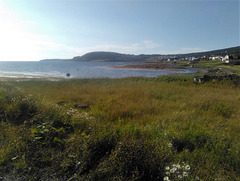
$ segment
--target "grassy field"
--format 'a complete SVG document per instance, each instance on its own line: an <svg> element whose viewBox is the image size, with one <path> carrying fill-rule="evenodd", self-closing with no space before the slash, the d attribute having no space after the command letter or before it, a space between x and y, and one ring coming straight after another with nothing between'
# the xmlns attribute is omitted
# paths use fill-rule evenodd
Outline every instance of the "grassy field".
<svg viewBox="0 0 240 181"><path fill-rule="evenodd" d="M14 81L2 82L0 88L1 113L0 136L0 173L12 173L23 180L143 180L240 180L240 144L239 140L240 134L240 87L227 81L214 81L203 84L197 84L193 82L193 75L179 75L177 76L164 76L157 78L92 79L86 79L62 81L44 81L34 80L18 82ZM85 110L75 108L75 104L87 104L90 108Z"/></svg>
<svg viewBox="0 0 240 181"><path fill-rule="evenodd" d="M225 69L230 71L238 75L240 75L240 65L219 65L219 68Z"/></svg>
<svg viewBox="0 0 240 181"><path fill-rule="evenodd" d="M240 65L236 65L226 64L221 61L203 61L203 60L196 63L192 63L188 61L179 61L178 60L177 65L182 66L196 66L204 68L220 68L222 69L221 72L233 73L239 75L240 75Z"/></svg>

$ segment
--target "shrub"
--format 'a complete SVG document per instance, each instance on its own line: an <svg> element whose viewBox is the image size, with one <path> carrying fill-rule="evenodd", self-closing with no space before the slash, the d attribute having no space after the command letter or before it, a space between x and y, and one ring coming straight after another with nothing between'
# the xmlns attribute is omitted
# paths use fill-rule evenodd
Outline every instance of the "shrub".
<svg viewBox="0 0 240 181"><path fill-rule="evenodd" d="M135 140L130 138L121 142L119 142L115 149L112 152L110 156L105 158L99 165L96 170L94 177L95 180L155 180L161 180L163 177L163 172L165 163L168 162L169 157L167 152L159 147L159 145L151 143L143 139Z"/></svg>
<svg viewBox="0 0 240 181"><path fill-rule="evenodd" d="M19 125L24 123L26 121L30 120L37 112L37 108L34 102L33 101L25 100L21 100L19 101L18 101L9 106L9 108L7 112L7 118L8 122L15 125Z"/></svg>

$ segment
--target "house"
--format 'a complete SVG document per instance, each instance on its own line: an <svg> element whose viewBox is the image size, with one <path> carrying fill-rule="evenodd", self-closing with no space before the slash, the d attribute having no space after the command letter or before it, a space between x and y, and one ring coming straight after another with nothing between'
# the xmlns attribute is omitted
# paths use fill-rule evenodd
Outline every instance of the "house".
<svg viewBox="0 0 240 181"><path fill-rule="evenodd" d="M208 58L210 59L208 60L214 60L212 61L218 60L222 60L223 57L219 56L212 56Z"/></svg>
<svg viewBox="0 0 240 181"><path fill-rule="evenodd" d="M222 58L222 62L227 63L229 63L229 55L227 55Z"/></svg>
<svg viewBox="0 0 240 181"><path fill-rule="evenodd" d="M240 64L240 52L236 53L235 53L229 56L229 59L224 63L232 64L236 64L234 65L239 64Z"/></svg>

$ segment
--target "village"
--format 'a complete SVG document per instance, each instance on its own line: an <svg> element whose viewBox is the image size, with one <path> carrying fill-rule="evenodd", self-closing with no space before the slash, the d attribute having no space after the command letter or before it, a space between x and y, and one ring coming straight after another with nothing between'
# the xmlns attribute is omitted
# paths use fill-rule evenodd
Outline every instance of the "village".
<svg viewBox="0 0 240 181"><path fill-rule="evenodd" d="M234 65L240 64L240 50L237 51L233 53L229 53L229 55L226 51L226 53L215 54L209 55L186 56L188 55L168 55L158 56L156 60L156 58L153 59L156 61L165 61L170 62L185 61L189 61L189 63L197 63L200 61L222 61L223 63L230 64L236 64ZM152 61L154 60L152 59L151 59Z"/></svg>

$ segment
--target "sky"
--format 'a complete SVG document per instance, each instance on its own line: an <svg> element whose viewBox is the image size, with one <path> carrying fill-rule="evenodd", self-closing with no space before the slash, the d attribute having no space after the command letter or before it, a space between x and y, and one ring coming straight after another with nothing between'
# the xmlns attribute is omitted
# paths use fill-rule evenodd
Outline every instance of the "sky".
<svg viewBox="0 0 240 181"><path fill-rule="evenodd" d="M82 0L0 0L0 61L37 61L42 59L61 58L71 58L75 56L79 56L92 51L109 51L130 54L160 54L187 53L212 50L239 46L240 42L240 28L239 17L240 5L239 0L157 0L153 1L149 0Z"/></svg>

